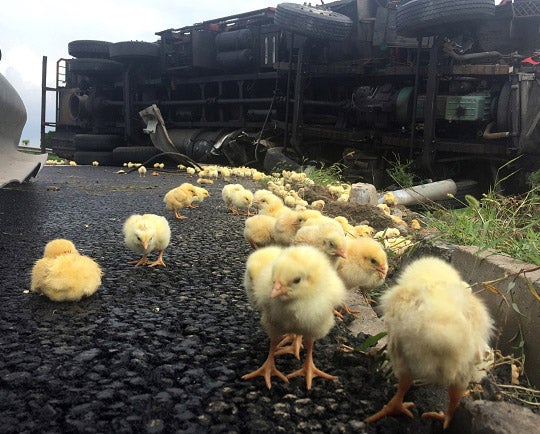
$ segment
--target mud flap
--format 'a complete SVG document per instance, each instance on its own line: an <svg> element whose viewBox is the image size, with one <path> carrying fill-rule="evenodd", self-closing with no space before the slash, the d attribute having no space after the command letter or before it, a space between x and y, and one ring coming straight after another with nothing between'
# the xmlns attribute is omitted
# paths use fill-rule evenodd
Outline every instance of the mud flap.
<svg viewBox="0 0 540 434"><path fill-rule="evenodd" d="M157 105L153 104L139 112L140 116L146 124L146 128L143 131L147 134L149 134L153 145L163 153L167 154L177 162L185 165L189 165L193 167L200 167L196 162L186 155L178 151L170 137L166 128L164 120L160 111Z"/></svg>
<svg viewBox="0 0 540 434"><path fill-rule="evenodd" d="M4 76L0 73L0 106L2 109L2 115L0 119L0 188L7 184L14 182L22 183L32 177L36 176L46 162L47 154L34 155L25 153L19 151L18 147L22 132L27 119L27 113L23 102L18 93L15 89Z"/></svg>

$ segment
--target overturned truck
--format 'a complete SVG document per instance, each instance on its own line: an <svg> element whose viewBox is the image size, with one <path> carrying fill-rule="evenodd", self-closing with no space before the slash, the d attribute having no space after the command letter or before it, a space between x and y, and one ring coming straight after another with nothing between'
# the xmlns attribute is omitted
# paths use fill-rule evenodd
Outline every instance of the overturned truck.
<svg viewBox="0 0 540 434"><path fill-rule="evenodd" d="M401 2L374 0L343 0L316 6L290 3L207 21L181 28L159 31L155 42L130 41L118 42L73 40L67 48L71 58L58 60L56 129L49 134L54 152L83 164L96 160L106 164L142 161L165 149L148 124L152 107L167 130L168 148L200 162L234 165L259 165L270 171L277 165L330 164L339 161L348 177L384 185L386 168L397 161L414 162L415 169L428 179L471 179L491 184L498 169L507 163L508 170L520 169L512 180L525 182L527 174L540 168L540 41L540 0L495 3L491 0L410 0Z"/></svg>

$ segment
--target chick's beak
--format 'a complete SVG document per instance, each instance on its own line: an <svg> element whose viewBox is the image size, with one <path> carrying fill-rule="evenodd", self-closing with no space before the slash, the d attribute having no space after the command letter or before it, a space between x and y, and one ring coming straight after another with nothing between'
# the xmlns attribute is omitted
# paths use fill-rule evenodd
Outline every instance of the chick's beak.
<svg viewBox="0 0 540 434"><path fill-rule="evenodd" d="M379 275L383 280L386 276L388 271L388 267L382 266L381 267L377 267L376 270L379 274Z"/></svg>
<svg viewBox="0 0 540 434"><path fill-rule="evenodd" d="M344 259L347 259L346 249L339 249L336 251L336 255Z"/></svg>
<svg viewBox="0 0 540 434"><path fill-rule="evenodd" d="M275 298L281 296L288 294L287 293L281 282L277 281L274 281L272 288L271 295L270 293L270 298Z"/></svg>
<svg viewBox="0 0 540 434"><path fill-rule="evenodd" d="M141 245L143 246L144 250L147 250L148 248L148 240L141 240Z"/></svg>

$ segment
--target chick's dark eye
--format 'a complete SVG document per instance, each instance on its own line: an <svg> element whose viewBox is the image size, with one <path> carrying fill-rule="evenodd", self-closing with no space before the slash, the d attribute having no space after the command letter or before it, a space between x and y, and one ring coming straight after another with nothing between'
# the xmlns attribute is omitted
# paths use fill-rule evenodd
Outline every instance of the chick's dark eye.
<svg viewBox="0 0 540 434"><path fill-rule="evenodd" d="M293 284L297 284L300 283L301 279L301 277L298 277L293 280Z"/></svg>
<svg viewBox="0 0 540 434"><path fill-rule="evenodd" d="M373 258L370 259L372 260L370 260L373 265L376 265L377 264L377 260Z"/></svg>

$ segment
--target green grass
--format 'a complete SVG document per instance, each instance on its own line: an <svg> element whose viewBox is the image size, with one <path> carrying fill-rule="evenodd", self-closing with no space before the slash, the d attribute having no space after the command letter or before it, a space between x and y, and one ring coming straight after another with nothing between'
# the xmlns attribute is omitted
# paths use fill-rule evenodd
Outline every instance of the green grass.
<svg viewBox="0 0 540 434"><path fill-rule="evenodd" d="M329 166L324 166L324 164L319 168L311 168L307 172L307 177L311 179L315 184L324 185L335 185L343 183L342 173L344 165L339 163L335 163Z"/></svg>
<svg viewBox="0 0 540 434"><path fill-rule="evenodd" d="M526 194L519 196L505 197L491 191L478 199L471 196L466 196L466 201L462 203L463 208L450 210L442 209L425 213L430 221L430 225L439 230L441 240L456 244L477 246L482 250L490 249L533 264L540 265L540 186L534 184Z"/></svg>

